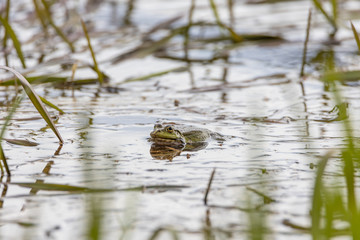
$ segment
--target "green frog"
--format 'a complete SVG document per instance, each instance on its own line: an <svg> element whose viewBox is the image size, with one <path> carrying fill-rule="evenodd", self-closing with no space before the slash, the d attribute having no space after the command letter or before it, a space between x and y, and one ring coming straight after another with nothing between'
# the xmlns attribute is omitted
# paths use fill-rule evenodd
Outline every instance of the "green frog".
<svg viewBox="0 0 360 240"><path fill-rule="evenodd" d="M218 133L211 131L207 129L190 126L179 125L171 124L163 126L162 124L154 124L154 130L150 133L151 139L155 141L160 141L166 143L166 142L176 144L176 143L181 144L193 144L201 142L206 142L212 138L221 141L225 141L224 136Z"/></svg>
<svg viewBox="0 0 360 240"><path fill-rule="evenodd" d="M189 151L191 152L198 151L207 147L208 141L212 138L220 142L226 141L227 137L215 132L213 132L207 129L194 127L192 126L179 125L171 123L172 124L155 124L153 130L150 134L152 143L150 153L155 159L167 159L171 161L174 157L178 156L183 151Z"/></svg>

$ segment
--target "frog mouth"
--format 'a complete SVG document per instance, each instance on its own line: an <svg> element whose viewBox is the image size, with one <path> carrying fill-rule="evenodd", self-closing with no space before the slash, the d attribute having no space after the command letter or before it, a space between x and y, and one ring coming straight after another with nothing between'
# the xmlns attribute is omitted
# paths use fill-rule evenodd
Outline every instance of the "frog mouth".
<svg viewBox="0 0 360 240"><path fill-rule="evenodd" d="M159 145L176 146L185 146L186 143L185 143L184 139L180 138L175 139L163 138L158 137L154 137L150 140L155 144Z"/></svg>

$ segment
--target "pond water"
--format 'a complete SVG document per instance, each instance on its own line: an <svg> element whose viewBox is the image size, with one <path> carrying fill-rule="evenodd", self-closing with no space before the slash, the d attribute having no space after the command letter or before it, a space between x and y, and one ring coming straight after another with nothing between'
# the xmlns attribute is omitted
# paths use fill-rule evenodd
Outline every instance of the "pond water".
<svg viewBox="0 0 360 240"><path fill-rule="evenodd" d="M104 1L90 9L90 1L69 1L66 7L76 10L92 28L90 37L101 69L110 77L108 88L88 84L76 89L56 87L50 83L35 85L36 92L66 112L60 116L56 110L49 108L50 114L59 116L56 125L65 142L60 149L56 138L28 99L23 100L6 132L6 138L31 140L40 144L32 147L15 145L4 141L2 145L10 166L11 178L3 177L1 186L0 235L2 239L88 239L88 229L95 209L100 210L103 239L149 239L156 230L163 228L169 230L158 239L172 239L171 231L175 231L180 239L250 239L251 226L256 221L266 229L265 239L311 239L310 233L290 227L283 221L306 227L310 226L310 213L314 182L319 158L334 148L334 156L329 163L326 176L337 187L345 186L340 178L342 166L336 150L346 146L342 121L331 121L337 115L330 112L336 104L332 93L326 90L320 78L323 62L318 60L325 54L334 54L336 64L344 69L356 69L359 59L350 26L342 27L337 34L340 44L326 45L331 28L320 13L313 11L313 22L308 49L308 63L305 67L306 78L299 78L308 12L312 1L282 1L274 3L234 1L234 29L241 34L263 34L282 37L282 40L254 41L238 44L222 41L205 43L197 40L224 36L224 32L215 24L192 29L189 34L198 41L190 42L189 62L175 60L168 57L184 58L183 37L175 36L166 46L166 53L161 51L138 58L130 58L112 64L110 60L138 46L146 32L176 16L183 17L171 24L173 28L186 24L191 1L136 0L129 25L124 25L128 1ZM183 152L178 155L159 159L151 155L149 137L154 125L159 122L172 122L204 128L232 137L222 143L212 140L204 150ZM24 43L24 49L30 66L35 66L40 53L31 51L41 40L28 40L39 31L39 26L31 16L34 7L30 4L20 1L12 6L14 27ZM44 42L46 60L58 57L67 61L74 59L92 64L84 39L76 42L77 53L70 56L66 44L54 37L55 45ZM339 86L349 106L350 118L355 125L360 119L360 90L355 82ZM39 190L29 183L61 184L98 189L113 189L105 192L57 191ZM197 1L193 21L215 22L208 0ZM16 93L13 87L1 87L1 117L5 118L10 110L9 103ZM70 76L71 72L62 72L59 65L39 66L34 75L55 73L61 76ZM342 4L343 20L359 11L359 1L346 1ZM229 17L226 1L217 1L220 17L227 24ZM124 82L131 79L176 68L182 69L140 81ZM168 25L150 35L154 40L160 39L170 33ZM207 202L204 206L204 197L212 170L216 168ZM75 76L82 78L95 75L91 70L79 69ZM9 57L16 70L21 68L15 52ZM226 58L211 60L216 54L226 54ZM354 137L360 137L359 129L354 126ZM65 9L60 2L52 8ZM64 12L56 13L61 20ZM132 191L121 190L140 187ZM351 239L347 236L337 239Z"/></svg>

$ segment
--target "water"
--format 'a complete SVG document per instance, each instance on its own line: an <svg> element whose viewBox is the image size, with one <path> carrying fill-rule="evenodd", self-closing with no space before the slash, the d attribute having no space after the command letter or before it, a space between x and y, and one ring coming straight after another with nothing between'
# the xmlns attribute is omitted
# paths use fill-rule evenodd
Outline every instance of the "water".
<svg viewBox="0 0 360 240"><path fill-rule="evenodd" d="M7 131L7 138L29 139L40 144L35 147L18 146L4 142L3 146L12 174L8 185L2 184L2 208L0 212L0 236L4 239L85 239L92 197L98 200L97 205L102 211L104 227L103 231L104 239L119 239L124 233L125 239L148 239L155 230L161 227L176 230L182 239L205 239L206 229L212 229L211 235L216 239L245 239L249 231L251 212L261 212L267 229L266 239L311 239L310 234L296 230L283 224L284 219L305 227L310 227L310 216L312 191L319 158L330 150L335 148L334 157L330 161L326 177L340 185L341 162L337 150L345 146L342 122L326 122L318 121L334 116L328 113L335 105L332 94L324 90L324 84L318 79L317 62L305 67L306 72L312 74L302 82L299 75L309 1L280 2L273 4L251 4L238 1L235 5L235 28L238 32L280 34L286 41L248 43L228 50L229 57L227 61L218 60L210 63L186 63L148 56L141 58L133 58L112 66L107 60L137 45L143 33L162 21L179 14L186 14L190 4L182 1L137 1L130 29L120 28L126 7L125 1L118 3L118 13L110 2L106 2L87 16L101 33L92 37L101 69L111 77L110 85L123 88L119 92L111 93L92 85L76 90L60 89L45 85L36 85L36 91L65 111L56 124L65 142L59 153L56 138L43 120L21 120L39 116L27 98L23 101ZM155 122L169 121L202 127L233 137L222 144L212 140L205 150L193 152L184 152L170 160L154 159L150 153L149 135ZM339 34L343 40L339 46L325 46L326 32L330 29L320 14L315 13L308 58L313 59L323 49L334 50L338 65L354 69L359 58L356 54L356 46L349 29L343 29ZM118 191L97 194L39 190L18 186L19 182L41 182L100 188L120 189L143 186L143 190L130 192ZM199 59L210 59L216 49L223 52L228 43L197 44L190 52L190 56ZM359 118L358 87L341 86L342 93L349 105L352 120L355 124ZM182 66L190 66L189 71L175 72L143 81L121 84L123 80ZM207 1L198 1L194 20L214 21ZM171 43L169 50L172 56L183 56L182 39L178 36ZM204 206L203 199L210 175L215 167L216 171L208 199L209 206ZM193 35L206 36L222 34L213 27L204 32L194 32ZM67 46L61 44L49 57L62 56ZM14 95L12 88L2 88L1 100ZM90 53L86 51L74 56L90 63ZM227 18L226 4L219 3L221 17ZM343 8L359 8L358 3L349 1ZM22 18L14 16L15 26L21 29ZM275 201L267 204L257 190ZM92 72L79 70L76 75L93 76ZM78 11L85 11L84 2L76 4ZM6 117L7 108L2 105L1 117ZM171 239L169 235L163 234L161 239ZM77 46L85 47L86 43L80 41ZM354 130L355 137L359 137L359 130ZM163 188L166 184L177 187ZM24 34L36 30L29 28ZM185 23L185 18L175 24ZM20 223L32 224L26 227ZM225 75L226 83L221 81ZM50 110L55 116L56 110Z"/></svg>

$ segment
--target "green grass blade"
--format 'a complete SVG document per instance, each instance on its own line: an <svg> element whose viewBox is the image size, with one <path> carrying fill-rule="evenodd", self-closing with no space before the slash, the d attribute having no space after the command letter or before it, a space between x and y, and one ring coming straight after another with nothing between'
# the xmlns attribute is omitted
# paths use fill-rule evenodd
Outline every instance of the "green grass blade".
<svg viewBox="0 0 360 240"><path fill-rule="evenodd" d="M334 22L337 22L338 16L338 7L337 0L331 0L332 9L332 13Z"/></svg>
<svg viewBox="0 0 360 240"><path fill-rule="evenodd" d="M95 54L93 50L86 26L83 20L81 18L81 22L84 33L87 40L88 46L90 50L94 65L95 71L97 72L100 84L103 84L103 75L99 69L96 59Z"/></svg>
<svg viewBox="0 0 360 240"><path fill-rule="evenodd" d="M189 32L191 27L192 27L193 19L193 15L195 8L195 0L191 0L191 4L188 15L188 24L185 30L184 35L184 41L183 45L184 47L184 51L185 59L188 59L189 57L189 48L190 36Z"/></svg>
<svg viewBox="0 0 360 240"><path fill-rule="evenodd" d="M139 46L134 49L117 56L111 60L111 64L116 64L122 61L132 58L141 58L153 53L159 49L161 48L174 37L179 34L183 34L186 30L188 26L182 26L172 30L170 34L154 42L144 42Z"/></svg>
<svg viewBox="0 0 360 240"><path fill-rule="evenodd" d="M178 240L179 238L177 232L173 229L169 228L165 228L159 227L161 228L157 228L152 234L149 238L149 240L153 240L158 239L162 232L167 232L171 234L172 235L172 239L174 240Z"/></svg>
<svg viewBox="0 0 360 240"><path fill-rule="evenodd" d="M69 191L76 192L74 191L91 193L104 192L114 192L133 191L138 192L136 191L142 192L147 189L158 189L164 191L171 189L179 189L186 188L189 186L181 185L158 185L142 186L127 188L94 188L78 186L63 184L52 183L36 182L14 182L10 183L12 184L28 188L31 188L36 190L51 191Z"/></svg>
<svg viewBox="0 0 360 240"><path fill-rule="evenodd" d="M6 51L7 45L8 33L9 32L5 31L3 41L4 56L5 60L5 65L8 66L9 66L8 56L8 52ZM10 0L7 0L5 14L5 19L8 23L9 19L10 5Z"/></svg>
<svg viewBox="0 0 360 240"><path fill-rule="evenodd" d="M7 162L4 151L3 150L1 143L0 144L0 159L3 163L6 162ZM1 175L5 174L4 173L4 168L2 163L0 161L0 165ZM9 172L8 170L7 173L10 177L11 173L9 169L8 167Z"/></svg>
<svg viewBox="0 0 360 240"><path fill-rule="evenodd" d="M72 85L77 85L77 86L81 85L85 85L94 84L98 83L98 78L91 78L77 79L72 82L68 82L68 77L53 76L45 75L42 75L38 76L33 76L27 77L28 82L31 83L37 84L44 83L52 83L58 86L66 86L67 84ZM15 77L15 79L11 79L3 81L0 80L0 86L10 86L15 85L16 79Z"/></svg>
<svg viewBox="0 0 360 240"><path fill-rule="evenodd" d="M229 32L232 39L236 42L240 42L244 39L236 33L232 28L225 25L221 20L218 13L216 5L214 1L215 0L209 0L210 2L211 8L212 10L217 23L220 27L225 29Z"/></svg>
<svg viewBox="0 0 360 240"><path fill-rule="evenodd" d="M219 16L217 9L217 7L214 1L215 0L209 0L210 4L212 10L217 23L219 24L217 25L222 25L222 23Z"/></svg>
<svg viewBox="0 0 360 240"><path fill-rule="evenodd" d="M185 67L176 67L178 68L174 68L163 71L158 72L134 78L131 78L124 81L123 83L129 82L142 81L155 77L161 76L169 73L176 72L182 72L187 70L189 68Z"/></svg>
<svg viewBox="0 0 360 240"><path fill-rule="evenodd" d="M47 105L52 108L56 110L61 114L64 114L64 111L58 107L57 106L46 99L40 96L39 95L40 100Z"/></svg>
<svg viewBox="0 0 360 240"><path fill-rule="evenodd" d="M44 7L44 13L45 13L50 25L53 27L56 32L70 48L71 50L71 52L75 52L75 49L72 43L71 42L61 30L59 27L57 27L52 18L51 15L49 7L45 0L41 0L42 3Z"/></svg>
<svg viewBox="0 0 360 240"><path fill-rule="evenodd" d="M23 68L26 68L25 58L24 57L21 49L21 45L15 33L10 25L7 20L0 17L0 21L3 25L7 33L10 37L11 38L15 49L20 60L22 64Z"/></svg>
<svg viewBox="0 0 360 240"><path fill-rule="evenodd" d="M353 239L359 239L360 237L360 231L359 226L360 222L357 204L356 198L356 194L355 189L356 189L355 182L355 174L354 176L355 171L353 159L354 157L354 153L355 152L350 149L345 149L347 150L343 151L342 156L344 163L344 172L346 181L347 193L348 207L348 211L350 216L351 230L353 237Z"/></svg>
<svg viewBox="0 0 360 240"><path fill-rule="evenodd" d="M17 145L26 146L36 146L40 145L38 143L27 140L19 139L12 139L2 138L9 143Z"/></svg>
<svg viewBox="0 0 360 240"><path fill-rule="evenodd" d="M359 52L360 52L360 41L358 33L355 27L351 21L350 22L351 26L354 36Z"/></svg>
<svg viewBox="0 0 360 240"><path fill-rule="evenodd" d="M11 183L22 187L30 188L38 190L51 191L63 191L80 192L84 192L88 190L88 188L84 187L75 186L63 184L45 183L41 182L31 183L24 182L21 182L17 183Z"/></svg>
<svg viewBox="0 0 360 240"><path fill-rule="evenodd" d="M327 20L333 27L336 32L337 28L337 25L335 19L330 17L327 12L326 12L322 6L322 4L317 0L313 0L313 2L315 6L324 16Z"/></svg>
<svg viewBox="0 0 360 240"><path fill-rule="evenodd" d="M32 87L26 79L18 72L11 68L4 66L0 66L0 69L4 69L13 73L20 81L26 93L32 102L35 107L46 122L53 131L58 138L61 145L63 142L63 140L61 136L51 118L47 110L44 106L39 97L33 89Z"/></svg>
<svg viewBox="0 0 360 240"><path fill-rule="evenodd" d="M45 33L46 36L47 34L47 26L44 19L44 15L45 15L43 11L40 8L38 4L38 1L37 0L33 0L34 8L39 19Z"/></svg>
<svg viewBox="0 0 360 240"><path fill-rule="evenodd" d="M352 71L336 72L330 72L332 71L327 72L322 76L321 80L325 82L332 83L335 81L345 82L358 81L360 78L360 71L356 70Z"/></svg>
<svg viewBox="0 0 360 240"><path fill-rule="evenodd" d="M348 207L351 213L352 212L356 212L356 202L355 189L354 170L354 165L353 160L352 151L346 151L346 150L342 152L342 158L344 162L344 172L346 180L347 185L347 189Z"/></svg>
<svg viewBox="0 0 360 240"><path fill-rule="evenodd" d="M306 62L307 48L310 34L311 22L312 12L310 8L308 15L307 25L305 41L304 42L303 54L302 59L302 63L300 73L300 77L303 77L304 75L304 71Z"/></svg>
<svg viewBox="0 0 360 240"><path fill-rule="evenodd" d="M23 97L17 97L10 111L3 124L0 134L0 143L4 138L5 132L8 125L12 117L20 103ZM6 158L1 145L0 146L0 157L2 161L6 171L8 175L11 175L10 169L9 169ZM3 171L2 167L1 165L1 170Z"/></svg>
<svg viewBox="0 0 360 240"><path fill-rule="evenodd" d="M312 206L311 215L312 219L312 224L311 231L313 239L320 239L319 235L321 232L321 212L323 205L322 194L323 190L322 179L328 160L331 156L331 153L329 152L322 158L318 166L318 170L317 172L313 193Z"/></svg>

